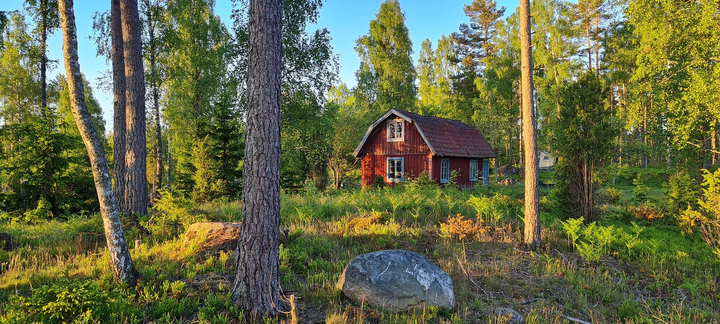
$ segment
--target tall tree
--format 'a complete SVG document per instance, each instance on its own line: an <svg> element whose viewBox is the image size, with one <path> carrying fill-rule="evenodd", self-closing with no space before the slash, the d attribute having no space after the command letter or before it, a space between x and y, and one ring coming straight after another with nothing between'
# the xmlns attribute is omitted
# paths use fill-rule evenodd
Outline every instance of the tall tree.
<svg viewBox="0 0 720 324"><path fill-rule="evenodd" d="M42 108L45 114L48 105L47 98L47 72L48 68L47 47L47 42L48 36L52 34L59 26L58 7L57 0L28 0L27 5L36 22L38 31L40 35L40 77Z"/></svg>
<svg viewBox="0 0 720 324"><path fill-rule="evenodd" d="M139 13L137 0L120 0L120 13L122 25L123 49L125 78L126 108L125 112L126 126L126 146L125 163L126 171L125 175L126 185L123 197L129 213L141 215L147 214L148 202L147 174L146 165L146 134L145 111L145 86Z"/></svg>
<svg viewBox="0 0 720 324"><path fill-rule="evenodd" d="M371 89L375 90L375 97L371 100L377 112L383 112L392 108L411 111L415 109L416 90L415 83L416 73L411 56L413 51L404 15L397 0L386 0L381 6L376 18L370 22L370 32L357 40L355 49L361 58L361 65L358 73L358 87Z"/></svg>
<svg viewBox="0 0 720 324"><path fill-rule="evenodd" d="M143 41L146 45L144 51L148 68L146 76L152 99L152 111L154 119L154 138L155 136L154 150L155 154L154 159L155 164L152 187L151 197L155 198L158 197L158 191L162 185L163 169L163 152L162 129L160 106L160 96L162 81L162 74L159 59L162 43L159 37L162 9L160 5L157 1L147 0L142 0L141 9L143 16L143 23L147 39Z"/></svg>
<svg viewBox="0 0 720 324"><path fill-rule="evenodd" d="M535 130L533 79L532 81L533 67L531 45L531 38L530 5L529 0L521 0L519 13L520 19L521 59L521 72L524 144L525 154L525 193L524 197L525 211L524 217L525 221L525 226L524 231L525 237L524 242L533 249L539 247L541 243L539 216L538 170L538 165Z"/></svg>
<svg viewBox="0 0 720 324"><path fill-rule="evenodd" d="M437 48L433 51L431 42L427 39L423 41L417 67L419 71L418 76L418 93L420 97L419 104L427 113L436 116L457 119L461 119L469 121L471 116L463 116L453 109L452 77L457 73L457 69L456 65L453 61L455 48L451 39L444 35L437 41Z"/></svg>
<svg viewBox="0 0 720 324"><path fill-rule="evenodd" d="M282 295L279 279L280 157L280 117L282 54L281 42L282 38L282 0L251 0L249 8L249 46L247 87L248 91L247 112L246 157L243 168L243 218L237 250L236 273L232 294L232 298L235 303L255 316L262 315L274 315L287 310L288 303Z"/></svg>
<svg viewBox="0 0 720 324"><path fill-rule="evenodd" d="M115 281L121 281L131 286L135 284L137 279L137 272L134 267L125 239L117 207L113 193L109 169L100 138L93 124L85 103L82 80L78 60L76 27L72 0L59 0L59 9L63 34L63 47L65 68L68 80L69 97L74 118L82 137L89 155L102 215L107 246L110 253L111 267Z"/></svg>
<svg viewBox="0 0 720 324"><path fill-rule="evenodd" d="M126 153L126 93L123 41L122 34L122 26L120 6L120 0L111 0L111 13L110 17L111 37L111 49L110 53L112 62L113 88L113 158L114 180L114 193L117 198L118 207L121 212L126 212L130 210L123 198L127 186L125 157Z"/></svg>
<svg viewBox="0 0 720 324"><path fill-rule="evenodd" d="M465 5L463 9L466 15L470 20L469 24L461 24L458 32L452 33L451 38L456 46L456 54L453 59L459 64L459 71L454 74L452 82L454 97L454 106L455 114L468 121L465 116L473 116L476 109L476 99L481 95L474 80L484 75L489 59L493 57L499 44L494 40L499 31L498 29L500 20L505 11L504 7L498 8L495 0L474 0L471 4ZM507 30L512 31L512 27Z"/></svg>
<svg viewBox="0 0 720 324"><path fill-rule="evenodd" d="M213 125L210 121L215 104L219 102L228 76L227 66L231 66L229 51L230 36L226 27L213 11L214 5L213 1L201 0L195 1L174 0L168 1L160 28L165 50L158 58L164 67L165 80L162 85L164 109L162 113L169 127L168 136L172 137L172 143L169 147L169 151L172 155L173 181L172 187L190 192L195 188L194 175L197 170L196 165L198 161L193 155L194 145L202 140Z"/></svg>
<svg viewBox="0 0 720 324"><path fill-rule="evenodd" d="M598 172L610 159L610 151L617 132L610 118L610 111L606 106L607 93L599 77L592 71L586 71L577 81L565 84L561 92L561 112L558 120L552 127L557 128L554 132L553 144L560 159L557 169L557 187L560 206L568 216L582 216L588 222L598 220L594 201L599 182L596 176Z"/></svg>
<svg viewBox="0 0 720 324"><path fill-rule="evenodd" d="M491 41L497 31L496 26L497 21L501 18L505 11L504 7L497 8L496 0L474 0L471 4L465 5L463 9L465 14L469 17L471 21L469 25L464 23L460 25L459 32L452 33L452 38L458 45L458 54L462 61L463 65L477 72L481 72L484 68L483 59L491 55L494 51L494 43Z"/></svg>

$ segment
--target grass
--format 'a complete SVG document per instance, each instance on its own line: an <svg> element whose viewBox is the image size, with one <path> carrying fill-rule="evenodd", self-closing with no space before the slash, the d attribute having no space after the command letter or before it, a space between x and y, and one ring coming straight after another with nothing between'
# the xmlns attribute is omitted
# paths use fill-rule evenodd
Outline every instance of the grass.
<svg viewBox="0 0 720 324"><path fill-rule="evenodd" d="M280 280L286 295L294 296L299 323L505 323L493 313L497 307L509 307L524 315L528 323L567 323L569 317L597 323L720 322L720 298L717 294L720 260L698 235L682 235L672 216L654 220L637 219L628 206L643 203L634 199L632 185L617 186L623 197L600 206L605 217L593 225L581 224L571 231L553 212L549 203L542 204L542 249L530 252L522 247L522 187L493 187L464 191L410 183L403 188L291 193L282 193L281 224L289 229L288 241L280 248ZM10 252L0 252L0 322L35 322L196 323L245 323L244 313L233 306L229 296L234 273L232 251L197 252L197 243L184 244L182 235L170 235L156 224L154 235L127 221L126 231L133 258L143 277L135 288L113 285L99 217L75 217L65 221L50 221L34 225L15 223L0 224L0 231L14 236L21 248ZM427 308L393 314L348 301L335 286L345 266L357 255L384 249L405 249L418 252L453 277L456 305L450 312ZM194 220L239 221L241 209L240 202L227 200L196 207L183 213ZM662 202L661 181L649 176L650 198ZM267 319L268 323L290 322L291 316ZM549 190L540 191L546 202Z"/></svg>

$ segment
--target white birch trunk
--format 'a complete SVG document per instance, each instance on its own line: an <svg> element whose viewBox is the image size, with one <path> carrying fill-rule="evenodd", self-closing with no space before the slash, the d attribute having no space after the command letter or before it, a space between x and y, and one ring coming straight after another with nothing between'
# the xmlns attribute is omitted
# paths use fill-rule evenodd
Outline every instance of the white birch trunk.
<svg viewBox="0 0 720 324"><path fill-rule="evenodd" d="M59 0L59 7L63 36L64 65L66 70L71 108L74 118L89 155L96 189L98 196L107 244L111 259L111 266L115 280L124 282L129 285L135 285L137 278L137 273L135 269L125 240L117 206L113 193L111 179L106 157L100 138L93 124L85 103L84 92L78 59L77 46L77 37L73 6L73 0Z"/></svg>

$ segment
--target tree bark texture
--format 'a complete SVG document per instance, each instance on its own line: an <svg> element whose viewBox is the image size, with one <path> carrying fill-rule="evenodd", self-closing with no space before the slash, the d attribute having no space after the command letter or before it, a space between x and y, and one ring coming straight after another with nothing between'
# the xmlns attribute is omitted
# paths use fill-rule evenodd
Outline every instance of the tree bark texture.
<svg viewBox="0 0 720 324"><path fill-rule="evenodd" d="M280 112L282 55L281 40L282 18L282 0L251 0L249 10L249 34L247 123L246 140L246 156L243 173L243 216L239 241L237 246L236 275L233 287L232 297L234 302L253 316L266 315L274 315L288 310L288 302L283 296L279 281L279 245L280 177Z"/></svg>
<svg viewBox="0 0 720 324"><path fill-rule="evenodd" d="M77 46L77 38L72 0L59 0L59 7L63 36L63 43L64 61L67 77L71 109L76 123L89 155L96 189L100 206L107 246L110 253L111 266L115 280L124 282L129 285L134 285L138 277L126 243L113 191L109 169L100 137L92 122L91 117L85 104L84 92L78 59Z"/></svg>
<svg viewBox="0 0 720 324"><path fill-rule="evenodd" d="M130 211L124 198L125 188L127 187L125 175L126 171L125 161L126 141L126 128L125 114L126 105L124 56L122 34L122 26L120 8L120 0L111 0L111 53L113 77L113 109L114 113L113 122L113 152L114 186L114 192L120 212L124 213Z"/></svg>
<svg viewBox="0 0 720 324"><path fill-rule="evenodd" d="M522 107L525 156L525 222L524 226L525 242L528 246L534 249L540 246L541 242L539 218L538 168L535 128L535 120L533 106L532 56L531 47L530 18L530 5L529 0L520 0L520 27L521 49Z"/></svg>
<svg viewBox="0 0 720 324"><path fill-rule="evenodd" d="M147 214L148 202L149 198L148 194L146 162L146 135L145 112L145 89L139 12L137 0L120 0L124 61L126 104L126 151L125 158L126 176L125 198L129 213L141 215Z"/></svg>

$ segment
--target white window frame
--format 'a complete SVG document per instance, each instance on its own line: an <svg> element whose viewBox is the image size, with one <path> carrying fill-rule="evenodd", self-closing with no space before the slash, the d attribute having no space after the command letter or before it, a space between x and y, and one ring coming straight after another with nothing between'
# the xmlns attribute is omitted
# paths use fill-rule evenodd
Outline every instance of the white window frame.
<svg viewBox="0 0 720 324"><path fill-rule="evenodd" d="M478 181L479 166L478 161L479 160L470 160L469 163L469 170L470 174L469 177L469 181Z"/></svg>
<svg viewBox="0 0 720 324"><path fill-rule="evenodd" d="M395 119L393 120L387 120L387 124L386 128L387 132L387 142L393 142L404 141L404 133L405 135L404 126L404 120L400 119ZM394 135L391 138L391 134ZM399 131L399 136L397 135Z"/></svg>
<svg viewBox="0 0 720 324"><path fill-rule="evenodd" d="M445 158L442 158L440 162L440 183L445 184L445 183L449 183L450 173L450 160Z"/></svg>
<svg viewBox="0 0 720 324"><path fill-rule="evenodd" d="M386 165L386 178L387 182L391 183L404 182L404 157L388 157ZM393 164L397 161L399 161L400 167L399 173L399 177L397 177L398 173L398 170L391 170L392 166L398 167Z"/></svg>

